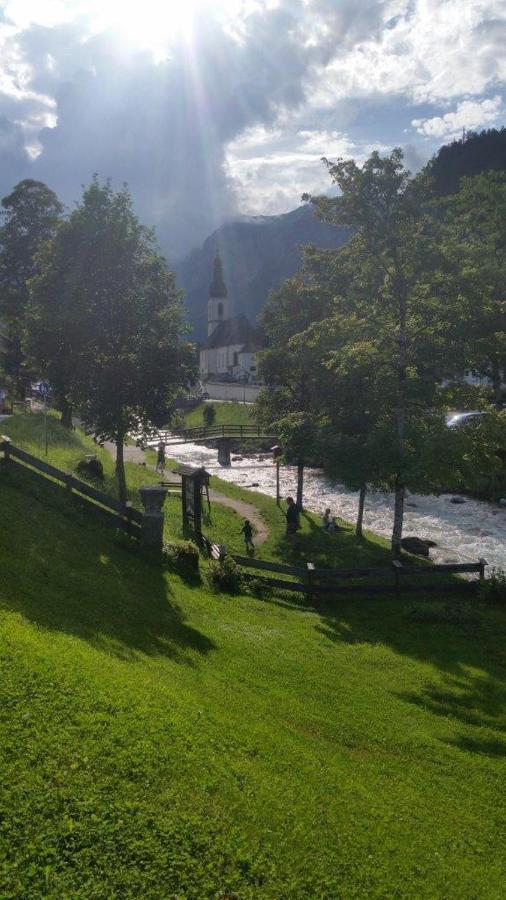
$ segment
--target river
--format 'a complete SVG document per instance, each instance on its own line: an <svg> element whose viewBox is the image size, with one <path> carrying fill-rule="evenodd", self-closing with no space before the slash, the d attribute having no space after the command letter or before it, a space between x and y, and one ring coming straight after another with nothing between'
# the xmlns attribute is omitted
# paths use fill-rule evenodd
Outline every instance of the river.
<svg viewBox="0 0 506 900"><path fill-rule="evenodd" d="M483 556L491 566L506 569L506 506L465 498L463 503L451 503L453 495L429 496L409 495L406 502L404 525L404 534L434 540L438 547L431 549L431 558L440 562L475 561ZM233 462L230 468L218 466L217 451L194 443L166 448L171 456L181 462L196 466L204 466L213 474L243 487L252 487L270 496L276 496L275 469L270 455L261 454L242 457ZM333 514L349 521L355 521L358 505L358 494L348 490L341 484L328 480L320 470L305 469L305 508L320 514L329 506ZM367 495L363 527L382 536L390 537L393 518L393 496L378 491ZM283 498L296 492L296 469L287 465L280 470L280 485Z"/></svg>

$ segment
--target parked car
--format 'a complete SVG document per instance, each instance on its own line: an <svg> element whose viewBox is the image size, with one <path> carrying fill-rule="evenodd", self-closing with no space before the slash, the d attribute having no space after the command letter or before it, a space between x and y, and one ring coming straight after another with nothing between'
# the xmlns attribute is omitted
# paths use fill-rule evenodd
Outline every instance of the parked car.
<svg viewBox="0 0 506 900"><path fill-rule="evenodd" d="M469 423L467 422L478 420L487 414L483 411L476 410L474 411L451 413L448 417L446 423L448 427L455 427Z"/></svg>

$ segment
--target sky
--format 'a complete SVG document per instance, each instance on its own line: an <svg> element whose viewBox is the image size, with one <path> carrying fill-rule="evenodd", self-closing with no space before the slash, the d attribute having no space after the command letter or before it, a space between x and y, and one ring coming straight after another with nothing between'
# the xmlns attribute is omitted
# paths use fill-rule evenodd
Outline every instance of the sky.
<svg viewBox="0 0 506 900"><path fill-rule="evenodd" d="M198 245L223 221L236 215L270 215L286 212L300 204L301 194L327 191L331 185L321 158L353 157L361 162L375 149L385 153L395 146L403 147L408 167L415 171L444 143L462 136L463 131L506 125L506 0L136 0L0 0L0 195L5 196L22 177L44 180L70 209L95 172L118 188L127 181L142 222L155 226L164 251L173 262Z"/></svg>

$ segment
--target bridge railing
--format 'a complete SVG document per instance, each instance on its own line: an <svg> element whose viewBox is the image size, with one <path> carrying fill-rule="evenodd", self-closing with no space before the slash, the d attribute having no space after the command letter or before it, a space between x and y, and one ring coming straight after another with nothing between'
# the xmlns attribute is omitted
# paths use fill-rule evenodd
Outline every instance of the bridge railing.
<svg viewBox="0 0 506 900"><path fill-rule="evenodd" d="M202 440L211 440L223 438L252 439L270 439L275 440L275 436L261 426L251 425L222 424L224 425L200 426L192 428L181 428L175 429L171 432L160 432L159 436L161 440L168 444L179 442L192 442Z"/></svg>

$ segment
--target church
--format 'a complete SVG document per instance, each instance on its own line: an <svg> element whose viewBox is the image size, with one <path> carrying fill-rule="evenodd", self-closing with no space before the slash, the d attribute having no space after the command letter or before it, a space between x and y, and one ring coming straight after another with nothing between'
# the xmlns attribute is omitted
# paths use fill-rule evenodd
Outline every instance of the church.
<svg viewBox="0 0 506 900"><path fill-rule="evenodd" d="M261 332L252 326L245 315L230 316L231 306L226 285L224 281L221 258L217 256L214 261L213 277L210 285L208 305L208 337L200 346L200 376L203 381L226 382L235 382L243 384L257 383L257 354L264 346Z"/></svg>

